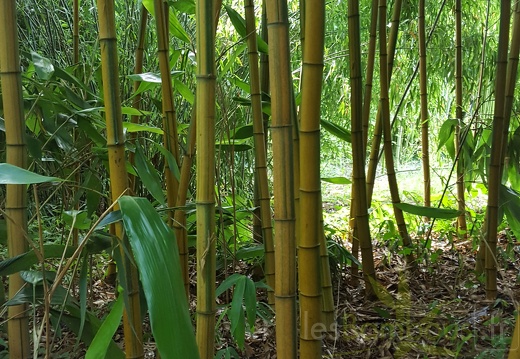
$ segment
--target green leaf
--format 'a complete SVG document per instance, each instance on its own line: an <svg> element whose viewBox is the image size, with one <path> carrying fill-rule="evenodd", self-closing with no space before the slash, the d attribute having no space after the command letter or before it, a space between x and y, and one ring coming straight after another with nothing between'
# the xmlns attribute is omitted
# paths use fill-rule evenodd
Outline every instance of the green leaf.
<svg viewBox="0 0 520 359"><path fill-rule="evenodd" d="M499 193L500 199L500 205L504 210L509 226L511 230L517 239L520 239L520 194L512 189L505 186L501 184Z"/></svg>
<svg viewBox="0 0 520 359"><path fill-rule="evenodd" d="M152 114L152 112L148 111L146 111L134 108L135 107L122 107L121 110L122 110L122 114L126 115L135 116L147 116Z"/></svg>
<svg viewBox="0 0 520 359"><path fill-rule="evenodd" d="M345 177L325 177L320 179L322 180L322 181L330 183L335 184L347 185L352 183L351 180L350 180Z"/></svg>
<svg viewBox="0 0 520 359"><path fill-rule="evenodd" d="M54 72L54 67L52 63L48 58L44 57L39 54L35 52L31 51L32 60L34 64L36 73L39 78L46 81L50 79Z"/></svg>
<svg viewBox="0 0 520 359"><path fill-rule="evenodd" d="M190 39L186 32L180 23L178 19L176 14L170 8L169 21L169 31L171 35L189 44L190 43ZM151 15L155 17L154 6L154 0L143 0L142 3L146 8Z"/></svg>
<svg viewBox="0 0 520 359"><path fill-rule="evenodd" d="M85 230L90 228L91 221L88 217L88 213L85 211L72 210L68 211L62 211L62 218L67 225L77 229Z"/></svg>
<svg viewBox="0 0 520 359"><path fill-rule="evenodd" d="M50 308L52 317L60 320L77 335L79 335L80 319L79 311L76 306L68 305L66 308L68 313ZM87 319L85 323L84 329L80 337L87 347L91 344L95 336L102 324L100 320L96 318L93 314L87 312ZM98 358L115 359L124 359L125 355L124 353L113 340L110 340L108 349L105 356L100 357Z"/></svg>
<svg viewBox="0 0 520 359"><path fill-rule="evenodd" d="M432 218L449 219L458 217L461 213L460 211L453 209L448 209L427 207L415 205L404 203L394 203L394 207L395 206L405 212L410 213L416 215Z"/></svg>
<svg viewBox="0 0 520 359"><path fill-rule="evenodd" d="M135 166L139 177L144 186L148 189L152 195L159 203L164 205L166 203L164 194L162 190L162 183L160 178L155 167L152 166L152 165L146 157L138 141L136 141L135 154Z"/></svg>
<svg viewBox="0 0 520 359"><path fill-rule="evenodd" d="M195 4L194 0L178 0L173 2L172 6L177 10L180 12L187 13L185 14L194 15L195 13Z"/></svg>
<svg viewBox="0 0 520 359"><path fill-rule="evenodd" d="M351 143L351 132L346 129L338 125L326 120L322 119L321 120L320 122L322 127L330 133L342 140Z"/></svg>
<svg viewBox="0 0 520 359"><path fill-rule="evenodd" d="M43 176L29 171L13 165L6 163L0 163L0 184L29 184L49 182L62 181L61 179L54 177Z"/></svg>
<svg viewBox="0 0 520 359"><path fill-rule="evenodd" d="M239 260L247 260L252 259L258 257L262 257L264 254L264 245L262 244L260 245L244 247L243 247L237 250L236 254L236 258Z"/></svg>
<svg viewBox="0 0 520 359"><path fill-rule="evenodd" d="M33 265L40 263L33 249L30 251L2 261L0 263L0 276L4 276L13 274L23 270L28 270ZM43 247L45 258L60 258L64 255L65 259L69 257L74 253L75 247L52 244L45 244Z"/></svg>
<svg viewBox="0 0 520 359"><path fill-rule="evenodd" d="M123 128L127 130L126 131L130 133L143 131L146 132L154 133L162 135L164 133L162 129L152 126L141 124L129 122L123 122Z"/></svg>
<svg viewBox="0 0 520 359"><path fill-rule="evenodd" d="M220 296L223 293L234 285L243 275L242 275L238 273L234 273L223 281L216 290L216 297Z"/></svg>
<svg viewBox="0 0 520 359"><path fill-rule="evenodd" d="M231 324L231 330L236 341L240 348L244 348L245 334L245 320L244 313L242 305L244 299L245 285L246 278L243 274L236 282L235 288L233 293L233 297L230 310L229 310L228 314Z"/></svg>
<svg viewBox="0 0 520 359"><path fill-rule="evenodd" d="M242 140L238 140L240 141L233 141L233 143L225 142L216 143L215 145L221 150L228 151L241 152L251 150L253 147Z"/></svg>
<svg viewBox="0 0 520 359"><path fill-rule="evenodd" d="M223 5L234 27L237 32L242 38L246 38L247 35L246 30L245 21L243 17L237 12L228 5ZM266 42L257 34L257 43L258 51L264 53L268 53L268 46Z"/></svg>
<svg viewBox="0 0 520 359"><path fill-rule="evenodd" d="M146 73L136 74L132 74L128 75L128 78L134 81L145 82L150 83L154 83L158 84L162 83L162 80L160 75L156 73L148 72Z"/></svg>
<svg viewBox="0 0 520 359"><path fill-rule="evenodd" d="M180 261L174 233L162 220L151 204L146 199L123 196L119 201L124 227L130 243L139 272L142 285L148 306L152 331L162 358L166 359L177 358L190 359L199 357L185 293L183 289L184 285L181 273Z"/></svg>
<svg viewBox="0 0 520 359"><path fill-rule="evenodd" d="M253 132L253 127L252 123L247 125L241 126L235 129L235 131L233 135L232 134L232 138L236 140L240 140L249 138L253 137L254 133Z"/></svg>
<svg viewBox="0 0 520 359"><path fill-rule="evenodd" d="M187 85L183 82L179 80L175 79L173 84L175 89L180 93L182 97L192 105L194 104L195 98L194 94L193 93Z"/></svg>
<svg viewBox="0 0 520 359"><path fill-rule="evenodd" d="M447 119L442 125L439 131L439 137L438 150L442 148L445 144L454 142L453 141L453 139L455 127L458 123L458 119Z"/></svg>
<svg viewBox="0 0 520 359"><path fill-rule="evenodd" d="M121 321L124 306L123 305L122 295L120 295L114 304L110 312L103 322L93 339L86 353L85 359L93 359L104 358L108 353L109 346L116 331Z"/></svg>
<svg viewBox="0 0 520 359"><path fill-rule="evenodd" d="M244 295L244 300L245 304L248 323L251 331L253 332L256 318L256 307L257 303L256 294L256 289L255 284L250 278L246 277L246 285Z"/></svg>

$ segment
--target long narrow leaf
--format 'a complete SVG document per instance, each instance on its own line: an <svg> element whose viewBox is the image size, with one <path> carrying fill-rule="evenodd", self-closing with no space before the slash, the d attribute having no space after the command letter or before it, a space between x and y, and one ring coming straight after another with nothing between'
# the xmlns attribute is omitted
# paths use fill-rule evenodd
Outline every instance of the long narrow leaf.
<svg viewBox="0 0 520 359"><path fill-rule="evenodd" d="M404 203L396 203L395 206L408 213L431 218L448 219L455 218L460 215L460 211L453 209L447 209L427 207L415 205Z"/></svg>
<svg viewBox="0 0 520 359"><path fill-rule="evenodd" d="M114 304L110 312L97 332L90 345L86 353L85 359L97 359L106 357L106 355L113 337L121 321L124 306L123 305L122 295L120 295Z"/></svg>
<svg viewBox="0 0 520 359"><path fill-rule="evenodd" d="M186 359L199 358L198 352L185 294L177 246L174 234L170 228L163 222L153 207L146 199L124 196L119 201L125 230L128 237L139 272L141 281L149 310L151 326L161 357L165 359L178 358Z"/></svg>
<svg viewBox="0 0 520 359"><path fill-rule="evenodd" d="M49 182L61 181L61 179L54 177L43 176L29 171L13 165L6 163L0 163L0 184L29 184Z"/></svg>

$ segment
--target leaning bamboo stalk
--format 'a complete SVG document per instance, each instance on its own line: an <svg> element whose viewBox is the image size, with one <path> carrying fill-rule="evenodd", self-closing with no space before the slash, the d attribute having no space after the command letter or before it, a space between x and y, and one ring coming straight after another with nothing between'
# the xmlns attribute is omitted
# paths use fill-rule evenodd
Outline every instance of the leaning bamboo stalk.
<svg viewBox="0 0 520 359"><path fill-rule="evenodd" d="M275 230L274 234L275 250L275 271L276 341L277 354L280 359L297 358L296 303L296 256L293 159L292 110L292 89L290 59L288 11L286 0L270 0L266 3L267 15L267 25L269 36L269 69L271 89L271 110L272 116L271 131L272 135L274 203Z"/></svg>
<svg viewBox="0 0 520 359"><path fill-rule="evenodd" d="M329 256L324 229L324 225L323 210L321 212L319 236L320 238L320 254L321 272L320 270L322 289L322 317L327 331L330 332L334 331L335 311L332 282L331 276ZM320 192L320 208L322 208L322 195Z"/></svg>
<svg viewBox="0 0 520 359"><path fill-rule="evenodd" d="M406 254L406 259L409 266L413 261L413 255L411 254L411 241L404 218L403 211L394 205L401 202L399 192L394 165L391 131L390 115L388 93L389 93L388 86L389 81L386 40L386 0L380 0L379 5L379 22L380 56L380 92L381 114L381 121L383 126L384 148L385 162L387 170L387 175L392 202L393 204L394 214L400 235L403 241L403 247L408 248L410 252Z"/></svg>
<svg viewBox="0 0 520 359"><path fill-rule="evenodd" d="M379 159L379 151L382 139L382 134L383 128L381 118L381 108L379 105L376 117L376 121L374 127L368 166L366 178L367 194L367 199L369 208L371 205L377 167ZM388 35L387 56L387 64L388 68L387 72L388 76L388 86L390 86L393 69L393 63L396 51L396 47L399 27L402 4L402 0L396 0L393 6L393 10L389 37Z"/></svg>
<svg viewBox="0 0 520 359"><path fill-rule="evenodd" d="M362 258L363 274L365 281L365 291L366 297L372 299L375 295L375 272L369 224L369 220L365 180L365 160L363 138L362 110L362 98L363 86L362 81L361 58L360 24L359 17L359 0L349 0L348 12L349 50L351 55L349 63L350 71L350 84L352 89L351 110L351 124L353 159L353 185L356 196L355 207L354 209L357 233L360 237L353 240L359 240ZM382 43L386 46L386 41Z"/></svg>
<svg viewBox="0 0 520 359"><path fill-rule="evenodd" d="M158 40L158 54L161 77L162 102L164 140L164 145L167 150L171 152L177 164L178 168L180 167L180 159L178 142L177 123L175 108L174 103L173 90L169 58L169 37L168 16L169 12L164 0L154 0L154 7ZM168 207L173 208L176 202L179 183L178 179L174 176L174 169L170 168L169 161L165 161L165 177ZM170 210L169 219L169 223L172 227L174 215Z"/></svg>
<svg viewBox="0 0 520 359"><path fill-rule="evenodd" d="M215 93L216 78L215 59L215 0L196 0L196 30L197 70L196 111L197 151L196 155L197 167L196 179L197 235L197 328L196 337L201 359L212 359L214 354L216 305L215 298L216 263L215 205L215 114L216 110Z"/></svg>
<svg viewBox="0 0 520 359"><path fill-rule="evenodd" d="M6 146L6 162L25 169L27 165L27 154L25 140L25 122L23 108L22 83L18 44L18 36L16 16L16 0L5 0L0 2L0 77L2 89L3 111L5 122ZM8 256L13 257L27 251L27 185L7 185L5 212L7 227ZM31 357L29 341L28 314L26 305L9 306L7 327L9 342L9 354L11 358L27 358ZM26 284L19 274L14 274L9 277L9 298L13 298L18 291Z"/></svg>
<svg viewBox="0 0 520 359"><path fill-rule="evenodd" d="M101 53L102 76L104 95L107 136L107 141L112 200L116 202L119 196L128 190L128 180L126 168L125 147L125 140L123 130L119 81L114 0L98 0L99 28L99 33ZM122 223L115 223L116 235L122 242L121 249L122 263L126 277L128 301L123 318L126 358L140 358L144 356L142 336L142 327L140 309L139 287L137 270L127 254L129 247L123 233ZM117 203L114 208L118 209Z"/></svg>
<svg viewBox="0 0 520 359"><path fill-rule="evenodd" d="M257 185L258 199L260 210L260 217L265 253L265 275L267 284L270 288L268 291L268 304L274 304L274 292L275 278L273 232L271 216L270 199L268 184L266 150L266 146L264 129L260 87L260 75L258 63L259 59L257 47L257 42L254 9L254 4L252 0L245 0L244 3L249 60L251 91L251 97L253 124L253 129L255 150L255 176Z"/></svg>
<svg viewBox="0 0 520 359"><path fill-rule="evenodd" d="M498 46L495 91L495 102L492 135L492 140L488 181L487 225L487 232L485 236L486 243L485 262L486 286L486 298L489 300L495 300L497 292L497 261L496 256L499 198L499 191L501 183L501 163L502 147L504 144L503 132L504 134L504 116L508 52L508 43L510 27L510 16L511 0L501 1L500 16L500 25Z"/></svg>
<svg viewBox="0 0 520 359"><path fill-rule="evenodd" d="M297 221L299 227L298 242L298 266L300 297L300 358L321 358L321 333L316 333L317 326L323 325L322 314L322 296L320 252L321 211L320 147L320 110L323 75L324 38L325 30L325 1L305 1L305 46L303 50L302 81L302 101L300 109L301 121L299 131L300 156L306 160L301 162L299 168L300 172L299 195L300 215Z"/></svg>

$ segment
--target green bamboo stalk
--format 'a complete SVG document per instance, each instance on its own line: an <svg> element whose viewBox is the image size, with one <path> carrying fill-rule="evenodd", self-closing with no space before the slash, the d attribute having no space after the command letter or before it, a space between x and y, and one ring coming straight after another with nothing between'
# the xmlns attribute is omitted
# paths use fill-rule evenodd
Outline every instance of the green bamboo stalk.
<svg viewBox="0 0 520 359"><path fill-rule="evenodd" d="M114 0L98 0L99 31L105 110L107 134L107 141L112 200L115 202L120 195L128 190L128 181L126 168L125 147L125 141L123 130L119 81ZM123 318L126 358L144 358L142 335L142 325L140 313L139 282L136 268L125 251L130 250L130 246L124 244L128 241L124 237L122 225L119 221L115 224L116 236L123 242L120 247L124 270L126 276L128 301ZM117 203L114 208L118 209Z"/></svg>
<svg viewBox="0 0 520 359"><path fill-rule="evenodd" d="M189 278L189 256L188 241L186 225L186 213L180 208L186 205L191 169L195 155L196 129L196 117L195 106L192 114L188 132L187 149L183 157L180 173L179 186L176 203L175 204L176 208L174 216L173 226L178 246L182 273L186 295L189 299L189 287L190 283Z"/></svg>
<svg viewBox="0 0 520 359"><path fill-rule="evenodd" d="M216 305L215 298L216 263L215 204L215 91L216 80L215 57L215 0L196 0L196 17L197 83L196 97L197 165L197 193L196 197L197 215L197 330L196 337L201 359L212 359L214 354Z"/></svg>
<svg viewBox="0 0 520 359"><path fill-rule="evenodd" d="M73 0L73 57L72 61L74 65L79 63L79 4L80 0Z"/></svg>
<svg viewBox="0 0 520 359"><path fill-rule="evenodd" d="M273 231L268 183L265 138L260 86L259 58L258 53L254 9L254 2L251 0L245 0L244 3L249 61L250 76L254 142L255 148L255 174L257 193L257 197L260 208L260 219L265 252L265 273L267 285L272 289L268 289L268 303L274 304L274 294L275 278Z"/></svg>
<svg viewBox="0 0 520 359"><path fill-rule="evenodd" d="M508 43L510 27L510 18L511 0L502 0L500 10L500 25L498 46L495 91L495 102L492 135L492 141L490 159L490 165L488 177L487 229L485 238L486 242L485 263L486 285L486 298L489 300L495 300L497 292L497 260L496 255L499 199L499 190L501 183L501 163L502 147L504 144L504 116L506 85L508 50Z"/></svg>
<svg viewBox="0 0 520 359"><path fill-rule="evenodd" d="M420 91L420 105L421 127L421 138L422 160L423 173L424 191L424 206L429 207L431 206L431 181L430 168L429 145L429 116L428 109L427 86L427 70L425 20L425 0L420 0L418 14L419 52Z"/></svg>
<svg viewBox="0 0 520 359"><path fill-rule="evenodd" d="M302 101L300 109L301 120L299 134L300 155L305 161L300 162L300 185L299 189L300 197L300 216L296 219L299 227L298 244L298 266L300 297L300 358L321 358L322 334L319 330L323 324L322 315L322 296L320 252L320 230L323 234L320 224L322 214L321 207L320 150L320 110L323 75L324 38L325 33L325 1L305 1L304 33L305 43L303 50L302 83Z"/></svg>
<svg viewBox="0 0 520 359"><path fill-rule="evenodd" d="M297 358L296 303L296 253L295 224L293 135L292 108L292 89L290 59L288 11L286 0L270 0L266 2L267 16L267 25L269 36L269 67L271 90L271 105L272 121L271 125L273 148L273 169L275 232L274 240L275 244L275 271L276 341L277 354L280 359Z"/></svg>
<svg viewBox="0 0 520 359"><path fill-rule="evenodd" d="M135 59L134 74L141 74L143 70L144 50L148 15L147 9L142 4L140 14L140 22L137 45L135 52ZM141 110L141 101L142 97L140 93L133 97L132 104L133 109ZM136 188L136 177L132 174L128 175L130 191L135 194ZM139 123L141 117L137 115L131 115L131 123ZM133 165L135 161L135 152L129 152L129 162ZM137 93L141 82L136 80L133 85L133 92ZM129 137L129 141L134 141L136 137L136 133L130 133Z"/></svg>
<svg viewBox="0 0 520 359"><path fill-rule="evenodd" d="M173 91L169 59L169 41L168 12L167 2L163 0L154 0L154 7L158 40L158 54L161 76L162 102L163 119L164 141L164 145L167 150L171 152L179 168L180 168L180 160L178 139L176 113L174 104ZM175 176L172 168L169 167L169 161L165 161L165 177L168 207L174 208L177 197L179 182ZM173 226L174 213L170 211L169 217L169 225Z"/></svg>
<svg viewBox="0 0 520 359"><path fill-rule="evenodd" d="M27 168L27 154L25 140L25 123L23 107L22 82L20 64L15 0L0 1L0 77L2 89L3 113L5 121L6 147L6 162L22 168ZM13 257L27 251L27 185L7 185L6 192L5 213L7 225L7 234L8 256ZM29 340L28 313L26 305L9 306L7 328L9 340L9 357L16 359L23 359L31 357ZM12 299L25 283L19 274L14 274L9 277L8 297Z"/></svg>
<svg viewBox="0 0 520 359"><path fill-rule="evenodd" d="M411 251L411 241L404 218L402 210L394 205L401 202L397 182L394 165L391 131L390 115L388 93L388 84L389 82L386 40L386 0L379 0L379 22L380 56L380 92L381 114L381 120L383 128L385 162L387 170L387 176L394 210L394 214L400 235L403 241L403 247L407 248ZM411 265L413 261L413 256L410 252L406 254L407 263Z"/></svg>
<svg viewBox="0 0 520 359"><path fill-rule="evenodd" d="M371 101L372 97L373 79L374 68L377 33L378 0L372 0L369 40L369 49L367 59L365 89L363 99L362 124L363 124L363 153L366 153L368 137ZM350 229L349 235L352 245L352 254L356 259L359 258L359 236L355 219L356 215L355 212L357 196L353 184L351 187L351 201L349 225ZM357 263L352 262L351 269L351 278L350 283L354 286L358 286L359 270Z"/></svg>
<svg viewBox="0 0 520 359"><path fill-rule="evenodd" d="M358 239L360 244L362 257L363 274L365 281L365 293L367 298L372 299L375 297L375 272L369 224L369 220L366 189L365 184L365 153L363 147L362 98L363 86L362 81L361 58L360 24L359 19L359 0L350 0L348 8L348 20L350 63L350 82L352 90L351 109L351 124L353 159L353 185L356 196L355 207L354 209ZM382 43L386 46L386 40Z"/></svg>
<svg viewBox="0 0 520 359"><path fill-rule="evenodd" d="M465 204L464 166L464 159L462 154L461 133L461 126L463 123L463 113L462 100L463 102L462 84L463 80L462 75L462 9L461 0L456 0L455 13L456 16L455 21L456 26L455 37L456 56L455 61L456 98L456 117L458 121L455 133L455 147L457 152L456 156L457 162L456 166L457 180L457 197L458 209L461 213L457 220L458 231L465 232L464 237L467 237L466 231L467 231Z"/></svg>

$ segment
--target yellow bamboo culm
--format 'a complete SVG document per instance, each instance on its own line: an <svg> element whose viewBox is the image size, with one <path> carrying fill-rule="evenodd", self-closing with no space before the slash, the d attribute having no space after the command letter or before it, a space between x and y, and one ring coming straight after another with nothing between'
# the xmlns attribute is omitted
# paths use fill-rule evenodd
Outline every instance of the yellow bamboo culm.
<svg viewBox="0 0 520 359"><path fill-rule="evenodd" d="M247 39L249 54L249 60L251 91L251 96L255 153L255 177L257 185L258 200L260 208L260 218L265 252L265 265L264 269L267 284L271 289L268 290L268 304L274 305L274 287L275 275L274 254L273 229L271 217L270 198L268 184L265 136L263 123L263 119L260 84L259 59L257 45L256 30L254 12L254 4L252 0L244 0Z"/></svg>
<svg viewBox="0 0 520 359"><path fill-rule="evenodd" d="M114 0L98 0L99 28L99 33L101 53L102 76L104 95L110 179L112 201L116 201L119 196L128 190L128 177L126 168L125 147L125 141L123 130L119 80L114 4ZM144 354L142 338L142 325L140 312L139 283L136 267L128 257L127 251L131 247L123 245L125 241L122 225L119 221L115 226L116 236L122 241L121 248L122 264L126 278L128 301L123 318L126 358L143 358ZM114 209L118 209L117 203Z"/></svg>
<svg viewBox="0 0 520 359"><path fill-rule="evenodd" d="M18 36L16 16L16 1L12 0L0 1L0 77L2 89L3 109L3 114L5 121L6 147L6 162L25 169L27 165L27 154L25 142L25 124L23 108L22 84L18 44ZM7 233L8 255L12 257L26 252L27 248L26 236L27 232L27 185L7 185L6 192L6 204L5 211L7 226ZM15 359L23 359L31 357L29 341L28 314L26 305L9 306L7 327L9 340L9 357ZM9 277L9 298L12 298L25 283L19 274L14 274Z"/></svg>
<svg viewBox="0 0 520 359"><path fill-rule="evenodd" d="M267 16L267 25L269 37L269 71L271 90L271 106L272 120L271 124L273 163L274 223L275 265L276 348L278 359L292 359L297 357L296 297L297 292L296 279L296 247L293 151L292 91L290 57L288 12L286 0L268 0L266 4Z"/></svg>
<svg viewBox="0 0 520 359"><path fill-rule="evenodd" d="M215 93L216 79L215 56L215 17L216 5L214 0L196 0L196 9L197 79L196 102L196 139L197 151L196 155L197 169L196 177L197 265L197 323L196 338L201 359L213 359L214 353L216 304L215 291L216 267L215 199L215 118L216 106Z"/></svg>
<svg viewBox="0 0 520 359"><path fill-rule="evenodd" d="M300 299L300 358L321 358L322 336L327 329L322 318L322 270L320 252L321 245L320 240L323 235L321 220L322 216L320 166L320 110L323 75L324 36L325 32L325 1L305 1L305 45L303 49L302 88L301 118L299 136L300 154L301 158L306 159L299 164L300 180L299 197L300 213L297 221L299 225L298 246L298 264Z"/></svg>

